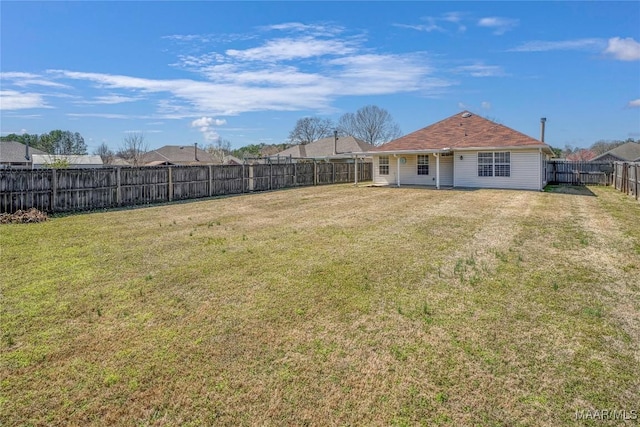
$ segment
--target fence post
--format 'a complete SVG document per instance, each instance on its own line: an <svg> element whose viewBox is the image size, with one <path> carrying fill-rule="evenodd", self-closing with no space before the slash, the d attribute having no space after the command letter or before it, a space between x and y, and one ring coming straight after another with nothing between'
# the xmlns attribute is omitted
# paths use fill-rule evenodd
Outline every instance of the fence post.
<svg viewBox="0 0 640 427"><path fill-rule="evenodd" d="M57 169L53 168L51 169L52 173L52 178L51 182L52 192L51 200L50 204L51 212L55 212L56 207L57 189L57 177L56 170Z"/></svg>
<svg viewBox="0 0 640 427"><path fill-rule="evenodd" d="M638 181L640 181L640 179L638 179L638 163L636 163L634 167L636 182L636 200L638 200Z"/></svg>
<svg viewBox="0 0 640 427"><path fill-rule="evenodd" d="M273 170L273 166L270 158L269 161L269 167L270 165L269 172L269 190L272 190L273 188L273 173L272 175Z"/></svg>
<svg viewBox="0 0 640 427"><path fill-rule="evenodd" d="M170 165L168 168L168 201L172 201L173 197L173 187L172 172L172 168Z"/></svg>
<svg viewBox="0 0 640 427"><path fill-rule="evenodd" d="M336 182L336 171L335 164L334 162L330 162L332 165L332 184L335 184Z"/></svg>
<svg viewBox="0 0 640 427"><path fill-rule="evenodd" d="M314 184L314 186L317 185L318 177L317 167L317 163L315 159L313 161L314 168L313 166Z"/></svg>
<svg viewBox="0 0 640 427"><path fill-rule="evenodd" d="M209 170L208 168L209 176L209 197L212 197L213 195L213 165L209 165Z"/></svg>
<svg viewBox="0 0 640 427"><path fill-rule="evenodd" d="M116 202L119 207L122 203L121 175L121 167L117 167L116 170Z"/></svg>
<svg viewBox="0 0 640 427"><path fill-rule="evenodd" d="M296 186L297 184L297 168L296 163L293 163L293 173L292 182L292 186Z"/></svg>

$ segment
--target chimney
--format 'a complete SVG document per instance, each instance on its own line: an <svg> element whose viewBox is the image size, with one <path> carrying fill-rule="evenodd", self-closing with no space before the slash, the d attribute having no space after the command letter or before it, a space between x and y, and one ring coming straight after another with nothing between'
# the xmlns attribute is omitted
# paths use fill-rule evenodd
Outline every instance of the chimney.
<svg viewBox="0 0 640 427"><path fill-rule="evenodd" d="M197 155L197 144L198 146L197 141L194 145L194 155L195 161L199 161Z"/></svg>
<svg viewBox="0 0 640 427"><path fill-rule="evenodd" d="M29 148L29 143L28 140L25 146L25 159L28 161L30 161Z"/></svg>
<svg viewBox="0 0 640 427"><path fill-rule="evenodd" d="M543 142L545 141L545 129L546 117L545 119L544 117L540 119L541 125L541 135L540 139L542 143Z"/></svg>
<svg viewBox="0 0 640 427"><path fill-rule="evenodd" d="M334 144L333 155L336 155L337 153L337 149L338 131L336 130L334 130Z"/></svg>

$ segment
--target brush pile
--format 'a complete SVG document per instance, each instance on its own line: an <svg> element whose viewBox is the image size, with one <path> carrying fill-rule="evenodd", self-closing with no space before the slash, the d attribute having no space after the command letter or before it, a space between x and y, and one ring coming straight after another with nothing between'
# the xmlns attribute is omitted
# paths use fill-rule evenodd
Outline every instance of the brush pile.
<svg viewBox="0 0 640 427"><path fill-rule="evenodd" d="M19 210L12 214L4 213L0 213L0 224L17 223L36 223L46 221L48 218L47 214L35 208L31 208L27 210Z"/></svg>

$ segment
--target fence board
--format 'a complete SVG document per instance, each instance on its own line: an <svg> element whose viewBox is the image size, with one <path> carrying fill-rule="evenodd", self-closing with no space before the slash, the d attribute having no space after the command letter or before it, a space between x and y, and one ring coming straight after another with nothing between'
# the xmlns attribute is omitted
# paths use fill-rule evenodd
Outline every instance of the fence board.
<svg viewBox="0 0 640 427"><path fill-rule="evenodd" d="M263 191L298 186L350 182L355 179L354 163L303 162L299 163L241 165L129 167L108 167L96 169L0 169L0 212L12 212L33 207L46 212L63 212L150 204L163 202L242 193L252 191ZM358 163L358 182L372 180L372 163Z"/></svg>
<svg viewBox="0 0 640 427"><path fill-rule="evenodd" d="M547 162L546 166L547 174L547 182L551 184L591 185L610 185L612 181L613 166L611 162L581 162L552 160Z"/></svg>
<svg viewBox="0 0 640 427"><path fill-rule="evenodd" d="M640 191L640 162L633 163L625 162L614 162L614 169L613 184L616 189L628 195L633 196L636 200L640 200L640 195L638 194Z"/></svg>

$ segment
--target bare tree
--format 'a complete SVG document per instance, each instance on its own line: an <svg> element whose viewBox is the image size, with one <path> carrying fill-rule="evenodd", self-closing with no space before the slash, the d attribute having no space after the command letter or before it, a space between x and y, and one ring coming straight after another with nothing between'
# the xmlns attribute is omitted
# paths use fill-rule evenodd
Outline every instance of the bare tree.
<svg viewBox="0 0 640 427"><path fill-rule="evenodd" d="M99 155L101 158L104 164L110 164L112 163L115 156L115 153L109 148L107 144L103 142L94 152L94 155Z"/></svg>
<svg viewBox="0 0 640 427"><path fill-rule="evenodd" d="M207 145L204 149L210 154L216 164L217 163L222 164L224 161L224 157L231 152L231 143L229 140L218 138L214 143Z"/></svg>
<svg viewBox="0 0 640 427"><path fill-rule="evenodd" d="M125 160L133 166L140 166L143 155L148 151L148 146L145 141L145 135L141 132L132 132L127 134L123 140L123 144L119 149L117 155Z"/></svg>
<svg viewBox="0 0 640 427"><path fill-rule="evenodd" d="M307 144L322 138L331 136L334 128L333 122L329 119L323 119L316 117L305 117L297 121L294 128L289 135L289 140L294 144Z"/></svg>
<svg viewBox="0 0 640 427"><path fill-rule="evenodd" d="M356 113L346 113L340 118L338 128L341 134L353 136L366 142L373 145L380 145L398 137L402 135L400 129L389 112L374 105L368 105L357 110Z"/></svg>

